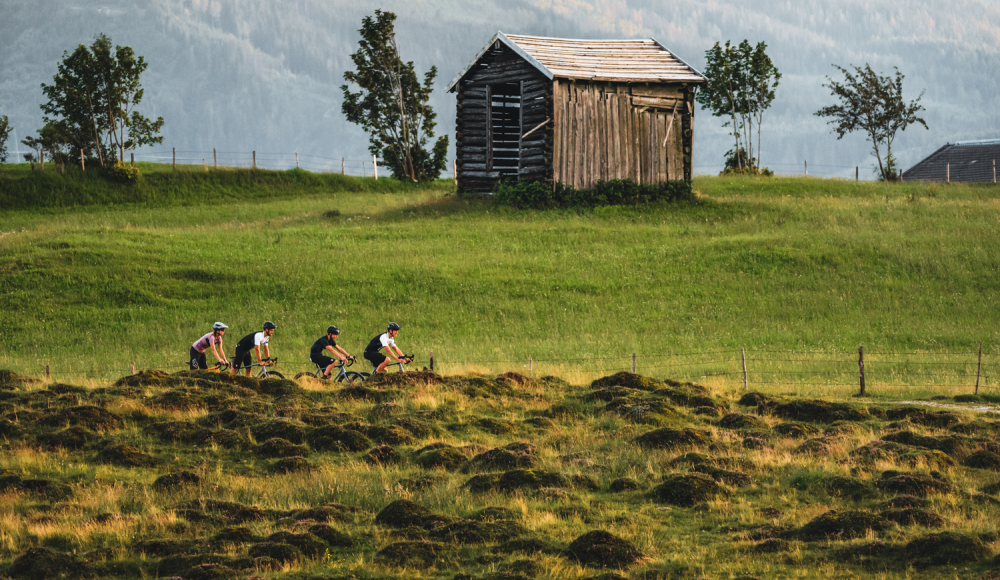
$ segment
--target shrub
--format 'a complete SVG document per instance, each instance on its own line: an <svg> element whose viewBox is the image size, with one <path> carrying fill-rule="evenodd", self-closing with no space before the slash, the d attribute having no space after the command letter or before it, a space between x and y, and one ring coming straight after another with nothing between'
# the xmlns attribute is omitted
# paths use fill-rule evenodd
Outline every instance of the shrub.
<svg viewBox="0 0 1000 580"><path fill-rule="evenodd" d="M120 183L133 184L137 182L139 178L140 172L138 168L119 161L114 165L107 168L105 172L106 177L110 180L115 181Z"/></svg>
<svg viewBox="0 0 1000 580"><path fill-rule="evenodd" d="M695 199L690 181L675 180L651 184L638 184L629 179L615 179L608 181L598 181L592 190L579 190L570 185L559 182L553 187L543 182L507 181L497 184L493 193L493 197L497 204L523 208L538 209L638 204L643 203L681 201L691 201Z"/></svg>

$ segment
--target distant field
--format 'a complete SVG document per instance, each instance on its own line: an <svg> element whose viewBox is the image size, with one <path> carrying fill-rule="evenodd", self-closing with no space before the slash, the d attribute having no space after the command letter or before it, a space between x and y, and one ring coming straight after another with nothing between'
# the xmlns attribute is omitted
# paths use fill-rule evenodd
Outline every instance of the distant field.
<svg viewBox="0 0 1000 580"><path fill-rule="evenodd" d="M306 370L308 347L330 322L343 329L342 344L355 353L391 319L404 325L399 342L425 365L430 351L445 372L526 370L531 356L534 374L556 374L577 382L629 367L635 351L640 372L742 387L739 348L747 348L751 377L762 389L844 395L857 388L857 345L870 352L871 385L903 385L874 392L902 396L969 390L975 376L975 350L984 342L983 389L996 386L1000 309L1000 189L990 186L861 183L806 178L754 179L699 178L695 182L702 204L537 212L515 211L452 196L447 181L421 191L392 182L299 172L168 170L144 166L146 190L178 192L127 204L119 191L113 206L41 207L0 212L0 366L37 377L49 363L58 379L116 379L135 361L140 368L181 369L189 345L217 319L231 325L228 346L269 318L280 326L272 344L286 371ZM61 183L100 200L106 186L67 175L20 175L4 180L6 199L59 199L52 189Z"/></svg>

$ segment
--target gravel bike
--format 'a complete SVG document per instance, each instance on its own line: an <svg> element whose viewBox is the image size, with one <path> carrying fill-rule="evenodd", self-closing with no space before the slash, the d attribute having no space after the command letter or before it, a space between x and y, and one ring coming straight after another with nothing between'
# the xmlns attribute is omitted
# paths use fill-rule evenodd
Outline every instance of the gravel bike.
<svg viewBox="0 0 1000 580"><path fill-rule="evenodd" d="M399 368L399 372L407 372L403 364L412 364L415 360L415 354L404 354L403 358L407 359L409 362L405 363L399 362L395 362L388 364L383 372L387 372L391 367L396 366Z"/></svg>
<svg viewBox="0 0 1000 580"><path fill-rule="evenodd" d="M307 377L316 378L322 380L331 380L337 382L342 382L346 380L349 384L358 381L364 382L372 373L350 371L344 369L353 365L356 359L348 359L346 364L342 361L335 365L337 372L333 374L329 379L323 379L323 374L326 367L315 363L316 367L315 372L305 372L297 374L295 378Z"/></svg>
<svg viewBox="0 0 1000 580"><path fill-rule="evenodd" d="M268 367L276 366L279 358L276 357L272 358L266 358L261 361L261 363L253 364L248 367L243 368L261 367L256 378L262 379L271 378L277 378L282 379L286 378L280 373L272 370L268 370ZM270 365L264 364L270 362Z"/></svg>

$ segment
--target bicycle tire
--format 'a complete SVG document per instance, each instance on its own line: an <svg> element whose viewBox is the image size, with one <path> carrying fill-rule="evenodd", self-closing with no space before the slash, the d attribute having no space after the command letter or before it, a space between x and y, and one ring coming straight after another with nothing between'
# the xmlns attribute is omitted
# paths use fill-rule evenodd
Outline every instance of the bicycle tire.
<svg viewBox="0 0 1000 580"><path fill-rule="evenodd" d="M350 372L346 373L347 383L353 383L356 381L364 382L366 378L363 375L363 373L357 372Z"/></svg>
<svg viewBox="0 0 1000 580"><path fill-rule="evenodd" d="M360 374L362 376L363 380L368 380L366 379L370 378L372 373L364 372L359 372L356 374Z"/></svg>
<svg viewBox="0 0 1000 580"><path fill-rule="evenodd" d="M301 372L297 374L296 374L294 378L296 380L306 377L313 378L313 379L317 378L317 375L313 373L309 372Z"/></svg>
<svg viewBox="0 0 1000 580"><path fill-rule="evenodd" d="M271 371L267 372L267 376L263 378L275 378L284 379L285 377L280 373L276 371Z"/></svg>

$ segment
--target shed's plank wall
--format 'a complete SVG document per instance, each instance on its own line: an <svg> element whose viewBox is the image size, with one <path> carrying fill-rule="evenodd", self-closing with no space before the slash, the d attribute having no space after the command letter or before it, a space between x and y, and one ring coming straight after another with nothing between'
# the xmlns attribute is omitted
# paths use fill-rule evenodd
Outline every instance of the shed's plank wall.
<svg viewBox="0 0 1000 580"><path fill-rule="evenodd" d="M523 135L552 117L552 82L507 47L502 45L489 51L479 60L474 70L459 83L457 100L456 137L458 176L458 191L489 193L501 178L500 172L491 170L489 166L489 118L488 85L503 83L520 83L522 90L521 110ZM522 140L519 168L516 177L523 180L552 182L552 145L553 123L549 123Z"/></svg>
<svg viewBox="0 0 1000 580"><path fill-rule="evenodd" d="M640 183L652 183L674 179L691 179L691 149L693 118L693 93L688 86L680 84L643 86L559 80L554 83L553 101L555 126L554 139L554 178L578 188L591 188L599 180L621 179L628 178Z"/></svg>

